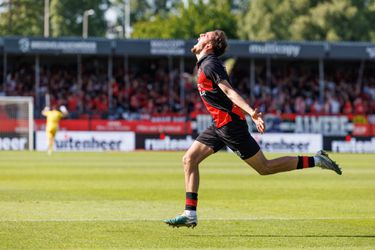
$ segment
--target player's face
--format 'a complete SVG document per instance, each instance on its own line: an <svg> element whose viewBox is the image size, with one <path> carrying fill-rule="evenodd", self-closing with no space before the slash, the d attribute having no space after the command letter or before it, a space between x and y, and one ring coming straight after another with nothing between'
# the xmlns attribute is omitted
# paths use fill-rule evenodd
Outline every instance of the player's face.
<svg viewBox="0 0 375 250"><path fill-rule="evenodd" d="M193 47L191 50L194 54L198 54L203 51L204 48L205 50L206 45L210 44L212 37L213 39L214 32L207 32L200 34L200 35L197 42Z"/></svg>

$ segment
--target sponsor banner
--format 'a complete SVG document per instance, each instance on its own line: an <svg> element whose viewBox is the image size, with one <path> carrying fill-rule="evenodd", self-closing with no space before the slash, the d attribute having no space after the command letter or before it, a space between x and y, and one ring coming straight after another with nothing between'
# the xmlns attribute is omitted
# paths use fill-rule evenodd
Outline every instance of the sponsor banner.
<svg viewBox="0 0 375 250"><path fill-rule="evenodd" d="M327 57L328 44L324 42L306 42L302 43L292 42L258 42L248 41L228 40L228 47L227 56L232 56L246 58L265 58L269 57L288 58L313 58L317 59ZM128 39L124 40L114 40L114 53L120 55L126 54L126 55L149 56L165 55L180 56L193 57L193 53L190 52L191 48L196 44L196 40L147 40Z"/></svg>
<svg viewBox="0 0 375 250"><path fill-rule="evenodd" d="M295 119L295 124L294 133L320 133L324 135L345 135L349 132L353 130L353 124L349 120L349 116L305 116L297 115Z"/></svg>
<svg viewBox="0 0 375 250"><path fill-rule="evenodd" d="M188 134L192 132L191 127L191 122L168 122L136 121L128 121L92 120L64 120L66 119L60 121L60 130L77 131L132 131L137 133L146 134L156 134L160 133L173 134ZM36 120L36 126L37 130L43 130L45 127L45 120L39 119L41 120Z"/></svg>
<svg viewBox="0 0 375 250"><path fill-rule="evenodd" d="M5 39L4 48L7 53L19 53L42 54L111 54L111 43L109 40L101 39L86 39L62 38L58 39L52 38L19 37L9 37Z"/></svg>
<svg viewBox="0 0 375 250"><path fill-rule="evenodd" d="M181 40L151 40L150 43L150 54L153 55L184 55L185 53L185 41Z"/></svg>
<svg viewBox="0 0 375 250"><path fill-rule="evenodd" d="M357 137L345 136L347 137L339 136L324 136L323 142L323 146L325 150L336 152L347 153L375 153L375 137Z"/></svg>
<svg viewBox="0 0 375 250"><path fill-rule="evenodd" d="M268 134L253 134L254 139L257 141L261 148L265 152L302 153L315 153L322 148L322 134L296 134L274 133L270 133Z"/></svg>
<svg viewBox="0 0 375 250"><path fill-rule="evenodd" d="M135 134L132 132L110 132L74 131L61 131L56 134L55 141L54 149L57 151L133 151L135 148ZM36 150L43 151L47 149L47 139L45 131L36 131Z"/></svg>
<svg viewBox="0 0 375 250"><path fill-rule="evenodd" d="M1 133L0 136L0 151L14 151L25 150L29 149L28 140L28 135L22 135L14 133Z"/></svg>
<svg viewBox="0 0 375 250"><path fill-rule="evenodd" d="M373 44L367 43L357 43L347 42L343 42L341 43L335 43L330 45L329 58L340 59L351 59L355 60L362 59L371 59L375 58L375 47Z"/></svg>
<svg viewBox="0 0 375 250"><path fill-rule="evenodd" d="M300 58L323 58L325 55L325 47L323 43L296 43L274 42L263 42L265 43L257 42L252 42L248 47L248 51L251 56L256 57L277 57Z"/></svg>
<svg viewBox="0 0 375 250"><path fill-rule="evenodd" d="M372 124L374 119L372 116L358 115L306 115L284 114L279 115L271 114L266 114L264 118L266 126L267 132L278 133L299 133L320 134L332 136L345 136L349 134L357 136L375 136L374 124ZM212 124L212 120L211 115L197 115L196 128L197 132L200 133L204 131L208 126ZM250 118L247 117L249 127L251 132L257 132L256 128Z"/></svg>
<svg viewBox="0 0 375 250"><path fill-rule="evenodd" d="M156 151L168 151L173 150L171 151L187 150L195 140L191 135L166 135L162 134L146 135L136 134L136 149L142 149Z"/></svg>
<svg viewBox="0 0 375 250"><path fill-rule="evenodd" d="M19 119L12 119L4 118L6 119L1 119L0 127L0 131L2 132L15 133L28 133L29 127L29 123L28 119L23 119L25 120Z"/></svg>

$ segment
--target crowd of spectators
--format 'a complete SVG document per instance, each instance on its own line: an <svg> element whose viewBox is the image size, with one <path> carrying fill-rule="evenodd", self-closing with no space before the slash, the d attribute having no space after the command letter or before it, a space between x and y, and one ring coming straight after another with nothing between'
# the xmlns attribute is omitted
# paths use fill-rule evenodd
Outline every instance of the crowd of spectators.
<svg viewBox="0 0 375 250"><path fill-rule="evenodd" d="M36 107L40 110L44 107L47 93L50 97L51 105L66 105L70 113L70 118L128 119L145 119L155 115L179 115L192 117L200 113L207 113L194 84L195 80L193 72L185 73L180 73L177 66L171 73L164 62L155 59L140 65L132 64L127 73L122 65L114 68L113 79L108 79L106 62L101 62L83 64L80 78L76 66L50 65L42 65L40 69L39 85L35 87L35 73L33 64L14 67L7 73L4 88L6 95L39 97L36 101ZM326 68L324 86L324 99L320 100L320 92L319 75L314 68L300 66L304 64L289 65L280 63L267 70L266 65L257 65L254 86L250 88L249 71L234 68L231 78L232 84L247 101L265 113L324 114L375 114L375 70L366 70L360 75L358 67L341 67L333 65Z"/></svg>

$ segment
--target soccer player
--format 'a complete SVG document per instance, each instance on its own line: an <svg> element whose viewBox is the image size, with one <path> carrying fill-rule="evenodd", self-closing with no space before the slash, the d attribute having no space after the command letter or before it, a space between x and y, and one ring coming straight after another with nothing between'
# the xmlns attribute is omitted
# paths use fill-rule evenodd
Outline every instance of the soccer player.
<svg viewBox="0 0 375 250"><path fill-rule="evenodd" d="M212 116L214 123L198 136L183 157L183 162L185 177L186 203L184 212L176 217L164 220L165 223L174 227L195 227L198 223L196 210L197 208L199 181L199 165L204 159L226 146L232 150L246 163L254 169L261 175L268 175L292 170L310 168L316 166L334 171L341 176L341 170L337 164L329 158L327 154L321 150L314 157L302 156L295 157L289 156L283 157L270 160L266 159L262 151L257 143L250 134L248 128L244 113L249 115L260 133L264 133L266 128L261 113L249 106L243 98L232 88L226 71L218 57L224 54L227 46L227 41L225 33L219 30L215 30L201 34L195 46L190 50L197 56L197 64L198 76L197 85L201 98L207 109Z"/></svg>
<svg viewBox="0 0 375 250"><path fill-rule="evenodd" d="M51 111L49 107L45 107L42 111L42 115L46 117L46 131L48 147L48 154L51 155L53 150L54 143L56 134L58 130L59 125L59 121L64 117L68 115L68 112L65 106L60 106L60 110L57 109L57 106L53 105Z"/></svg>

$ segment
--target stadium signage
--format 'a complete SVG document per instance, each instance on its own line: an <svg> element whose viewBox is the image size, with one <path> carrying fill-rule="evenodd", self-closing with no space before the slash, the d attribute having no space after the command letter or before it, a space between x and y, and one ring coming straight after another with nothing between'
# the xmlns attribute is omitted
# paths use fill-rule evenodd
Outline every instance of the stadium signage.
<svg viewBox="0 0 375 250"><path fill-rule="evenodd" d="M346 135L348 132L353 130L353 124L348 122L348 116L296 116L295 123L295 128L294 133L321 133L325 135Z"/></svg>
<svg viewBox="0 0 375 250"><path fill-rule="evenodd" d="M347 135L348 133L353 131L356 125L351 121L350 121L348 116L340 115L342 116L318 116L300 115L288 117L270 114L264 116L266 127L268 132L300 133L308 133L340 136L341 135ZM197 115L196 129L199 134L204 131L208 126L212 124L212 118L208 115ZM247 120L250 130L255 132L256 128L253 123L251 119L247 116Z"/></svg>
<svg viewBox="0 0 375 250"><path fill-rule="evenodd" d="M337 152L341 152L360 153L375 153L375 137L368 141L366 140L357 140L356 138L352 138L348 141L343 141L338 140L332 141L332 151Z"/></svg>
<svg viewBox="0 0 375 250"><path fill-rule="evenodd" d="M192 132L191 125L191 121L184 122L180 121L166 122L157 121L159 122L145 121L128 121L92 120L82 119L84 120L65 120L65 119L60 122L60 128L63 130L86 131L92 130L97 131L132 131L137 133L148 134L164 133L169 134L188 134ZM43 130L45 127L45 120L41 119L36 119L35 123L37 130Z"/></svg>
<svg viewBox="0 0 375 250"><path fill-rule="evenodd" d="M93 54L97 52L97 46L96 42L76 41L57 41L35 40L31 40L31 41L27 38L23 38L19 40L19 47L21 51L25 53L31 51L49 51L54 52L56 51L64 53L74 53Z"/></svg>
<svg viewBox="0 0 375 250"><path fill-rule="evenodd" d="M31 38L25 37L20 38L4 38L4 48L7 53L17 53L40 54L109 54L111 51L111 46L110 41L106 40L93 40L69 39Z"/></svg>
<svg viewBox="0 0 375 250"><path fill-rule="evenodd" d="M275 152L298 153L314 153L322 148L322 135L318 134L295 134L273 133L261 135L257 134L253 134L254 139L256 140L262 149L266 152Z"/></svg>
<svg viewBox="0 0 375 250"><path fill-rule="evenodd" d="M11 151L25 150L28 140L27 138L19 137L20 138L14 137L0 137L0 150L13 150Z"/></svg>
<svg viewBox="0 0 375 250"><path fill-rule="evenodd" d="M182 40L151 40L150 43L150 53L153 55L184 55L185 53L185 42Z"/></svg>
<svg viewBox="0 0 375 250"><path fill-rule="evenodd" d="M58 133L55 139L55 149L58 151L131 151L135 149L135 134L132 132L97 132L85 131L79 132L63 131ZM36 150L46 150L47 146L46 141L45 131L38 131L36 135Z"/></svg>
<svg viewBox="0 0 375 250"><path fill-rule="evenodd" d="M335 152L350 153L375 153L375 137L364 137L336 136L324 136L323 141L323 148L326 150Z"/></svg>
<svg viewBox="0 0 375 250"><path fill-rule="evenodd" d="M145 149L148 150L185 150L189 148L192 144L194 142L193 137L189 135L184 138L172 138L169 136L164 137L166 138L160 139L145 139Z"/></svg>
<svg viewBox="0 0 375 250"><path fill-rule="evenodd" d="M252 54L270 55L274 55L278 56L278 55L290 57L297 57L300 55L301 47L300 45L287 45L271 43L267 43L263 44L253 44L249 45L249 53Z"/></svg>
<svg viewBox="0 0 375 250"><path fill-rule="evenodd" d="M365 43L358 43L344 42L342 43L338 43L330 44L329 54L329 58L340 59L350 59L354 60L365 59L371 59L375 58L375 48L373 44Z"/></svg>

